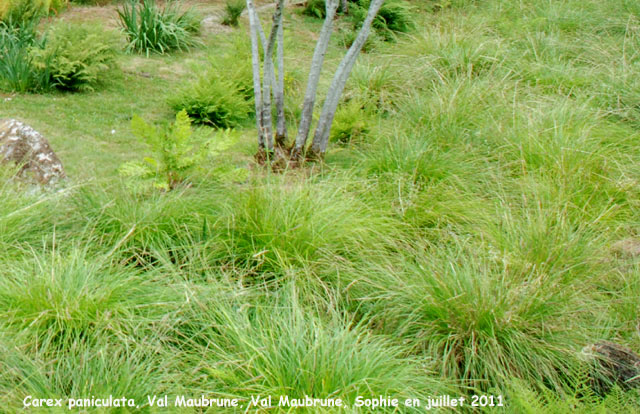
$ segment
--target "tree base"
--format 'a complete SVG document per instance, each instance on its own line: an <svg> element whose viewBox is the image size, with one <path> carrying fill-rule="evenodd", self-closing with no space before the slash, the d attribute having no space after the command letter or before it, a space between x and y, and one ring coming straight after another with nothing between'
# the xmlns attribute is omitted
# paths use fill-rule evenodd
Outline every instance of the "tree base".
<svg viewBox="0 0 640 414"><path fill-rule="evenodd" d="M291 147L286 147L283 145L277 145L270 151L265 148L260 148L254 156L256 163L263 166L269 166L275 172L282 172L288 170L302 168L308 162L322 162L324 159L324 154L320 154L313 151L304 151Z"/></svg>

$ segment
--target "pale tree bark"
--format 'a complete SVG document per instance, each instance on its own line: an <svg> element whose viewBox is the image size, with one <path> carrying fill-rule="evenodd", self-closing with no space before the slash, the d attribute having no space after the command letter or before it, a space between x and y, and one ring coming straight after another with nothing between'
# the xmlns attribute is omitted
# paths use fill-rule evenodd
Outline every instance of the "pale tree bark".
<svg viewBox="0 0 640 414"><path fill-rule="evenodd" d="M260 107L255 107L261 111L256 113L256 116L261 119L262 133L266 149L271 153L274 149L272 127L271 100L272 90L275 97L278 114L278 126L285 122L280 120L280 110L284 118L284 87L280 88L276 81L273 60L273 53L279 33L282 32L282 28L283 12L285 0L279 0L273 16L273 23L268 40L265 35L257 13L255 7L249 10L250 19L252 15L256 29L262 41L264 57L263 67L264 71L262 82L261 101ZM254 60L259 60L258 53L255 53ZM284 135L286 136L286 126ZM282 131L278 128L278 132Z"/></svg>
<svg viewBox="0 0 640 414"><path fill-rule="evenodd" d="M333 22L337 9L339 0L326 0L326 17L313 55L301 117L294 147L292 157L297 158L301 156L307 141L310 130L320 75L331 36L333 28Z"/></svg>
<svg viewBox="0 0 640 414"><path fill-rule="evenodd" d="M284 104L284 44L284 31L282 19L283 15L282 13L278 22L277 45L277 56L278 80L276 80L274 71L271 71L270 77L275 101L276 101L277 118L276 125L276 136L275 140L277 146L283 147L288 135L286 123ZM268 41L260 23L258 26L264 50L268 48ZM273 66L273 62L270 64Z"/></svg>
<svg viewBox="0 0 640 414"><path fill-rule="evenodd" d="M276 138L276 144L283 148L287 139L287 131L285 115L284 98L284 29L281 15L280 21L278 27L277 52L278 81L275 90L275 96L277 111Z"/></svg>
<svg viewBox="0 0 640 414"><path fill-rule="evenodd" d="M344 14L348 14L348 0L341 0L341 12Z"/></svg>
<svg viewBox="0 0 640 414"><path fill-rule="evenodd" d="M328 143L331 128L338 104L343 92L347 81L358 56L362 49L370 33L372 24L378 12L385 0L372 0L367 16L354 42L341 62L335 74L328 92L319 120L314 136L311 150L316 157L322 158L325 154Z"/></svg>
<svg viewBox="0 0 640 414"><path fill-rule="evenodd" d="M258 18L258 29L261 41L262 41L263 50L266 50L268 47L268 39L267 39L263 30L262 25ZM270 77L271 83L271 87L274 91L276 89L277 81L276 82L275 72L271 71ZM273 62L271 62L272 67L273 66Z"/></svg>
<svg viewBox="0 0 640 414"><path fill-rule="evenodd" d="M260 61L259 54L258 31L259 22L257 19L257 14L252 0L246 0L247 9L249 18L250 26L251 47L252 59L253 81L256 118L256 123L258 131L258 145L260 150L264 150L266 146L266 142L264 132L264 121L262 117L262 104L262 91L260 75Z"/></svg>

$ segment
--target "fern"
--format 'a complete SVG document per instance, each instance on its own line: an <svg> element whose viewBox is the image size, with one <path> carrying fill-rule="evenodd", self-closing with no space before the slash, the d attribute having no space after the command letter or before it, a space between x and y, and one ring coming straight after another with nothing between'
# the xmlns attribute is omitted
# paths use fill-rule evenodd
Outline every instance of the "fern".
<svg viewBox="0 0 640 414"><path fill-rule="evenodd" d="M100 76L114 66L118 39L111 32L107 32L96 26L60 23L52 27L47 34L47 42L43 48L32 48L31 53L34 66L40 70L49 69L53 86L65 90L93 90L93 86L99 82Z"/></svg>
<svg viewBox="0 0 640 414"><path fill-rule="evenodd" d="M192 135L191 120L186 111L183 110L177 113L175 120L170 126L163 128L158 128L148 123L138 116L134 116L131 122L132 132L147 145L153 152L153 156L148 156L139 161L133 161L125 163L119 168L120 175L131 179L129 184L135 189L146 189L150 186L154 188L169 191L186 182L190 175L203 164L206 159L219 156L235 142L230 129L218 131L215 137L198 146L194 145ZM227 163L222 162L213 171L223 179L236 180L244 178L244 172L239 169L233 168Z"/></svg>
<svg viewBox="0 0 640 414"><path fill-rule="evenodd" d="M508 399L510 409L515 412L535 414L539 413L556 414L563 414L568 412L587 413L617 413L621 414L640 411L640 402L638 391L634 390L626 392L616 385L605 396L598 395L591 386L591 380L588 369L576 373L571 386L564 394L560 395L549 389L542 387L538 390L534 390L524 382L514 381L512 389Z"/></svg>
<svg viewBox="0 0 640 414"><path fill-rule="evenodd" d="M155 157L146 157L141 161L134 161L123 164L119 170L120 174L126 177L135 178L144 182L150 181L154 187L168 191L185 181L188 174L204 157L204 151L194 151L191 141L191 122L185 111L180 111L176 116L175 122L169 127L161 130L149 124L137 115L132 118L131 125L133 133L152 149Z"/></svg>

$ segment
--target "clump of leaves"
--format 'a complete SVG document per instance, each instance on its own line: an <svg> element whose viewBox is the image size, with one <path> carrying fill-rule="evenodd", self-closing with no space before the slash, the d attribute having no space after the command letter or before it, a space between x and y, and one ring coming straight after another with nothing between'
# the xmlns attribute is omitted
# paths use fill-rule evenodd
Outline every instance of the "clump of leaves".
<svg viewBox="0 0 640 414"><path fill-rule="evenodd" d="M115 60L117 39L97 26L63 24L54 25L44 36L37 35L36 28L41 18L37 15L31 18L24 15L16 21L12 18L0 23L0 86L3 90L23 92L41 92L56 88L66 90L92 90L102 73L113 67Z"/></svg>
<svg viewBox="0 0 640 414"><path fill-rule="evenodd" d="M225 7L225 14L222 21L222 25L227 25L237 27L239 23L239 19L241 15L244 10L245 6L244 0L227 0Z"/></svg>
<svg viewBox="0 0 640 414"><path fill-rule="evenodd" d="M304 8L302 10L302 14L314 17L320 18L324 18L326 14L325 4L325 0L309 0L304 4Z"/></svg>
<svg viewBox="0 0 640 414"><path fill-rule="evenodd" d="M185 181L188 175L206 156L206 146L202 146L199 150L194 149L192 142L192 136L191 121L185 110L178 112L174 123L167 127L160 129L149 124L137 115L133 117L131 124L133 133L150 147L154 153L154 157L146 157L141 161L134 161L123 164L119 171L122 176L134 178L151 183L154 187L168 191L174 188Z"/></svg>
<svg viewBox="0 0 640 414"><path fill-rule="evenodd" d="M45 44L45 39L37 35L36 30L40 17L36 15L29 17L24 15L19 18L11 17L4 21L0 22L0 88L4 90L21 92L47 90L51 87L49 68L46 61L38 68L34 66L31 51L43 48Z"/></svg>
<svg viewBox="0 0 640 414"><path fill-rule="evenodd" d="M377 16L374 21L373 26L376 30L376 33L385 40L389 41L394 39L397 33L405 33L409 32L414 28L415 24L412 17L413 9L411 5L402 0L387 0L380 9ZM371 0L360 0L351 7L349 13L356 29L359 29L366 17L370 4Z"/></svg>
<svg viewBox="0 0 640 414"><path fill-rule="evenodd" d="M343 144L347 144L362 140L369 132L368 120L368 115L363 108L363 104L356 100L352 100L339 107L336 113L331 132L331 141Z"/></svg>
<svg viewBox="0 0 640 414"><path fill-rule="evenodd" d="M0 21L14 20L29 20L35 17L59 12L62 9L67 6L68 0L3 0L0 3Z"/></svg>
<svg viewBox="0 0 640 414"><path fill-rule="evenodd" d="M182 11L177 2L171 0L162 8L158 7L155 0L142 0L141 2L135 1L130 1L117 10L121 26L128 40L127 50L148 54L152 52L163 54L173 50L186 50L199 43L195 37L199 33L201 21L193 9Z"/></svg>
<svg viewBox="0 0 640 414"><path fill-rule="evenodd" d="M244 120L248 119L253 107L253 92L252 75L250 61L245 58L240 58L236 55L223 55L211 60L211 66L194 81L181 88L175 95L169 98L168 103L176 111L185 110L195 123L204 124L220 128L230 128L240 125Z"/></svg>
<svg viewBox="0 0 640 414"><path fill-rule="evenodd" d="M98 81L101 74L114 66L116 51L116 39L100 28L95 26L72 24L60 24L52 28L48 33L46 45L42 48L32 49L33 63L38 70L49 70L52 85L62 90L91 90Z"/></svg>

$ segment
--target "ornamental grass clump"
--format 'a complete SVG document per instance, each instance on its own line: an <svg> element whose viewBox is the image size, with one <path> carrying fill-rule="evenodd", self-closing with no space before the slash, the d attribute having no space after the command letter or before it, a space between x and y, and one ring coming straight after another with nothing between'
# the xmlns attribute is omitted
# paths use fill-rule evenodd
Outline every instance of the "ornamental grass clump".
<svg viewBox="0 0 640 414"><path fill-rule="evenodd" d="M140 2L126 2L118 11L120 25L128 40L127 51L142 53L148 55L153 52L163 54L175 50L186 50L198 44L196 37L200 30L200 19L192 9L182 10L177 2L171 0L162 8L158 6L155 0L144 0Z"/></svg>
<svg viewBox="0 0 640 414"><path fill-rule="evenodd" d="M225 25L236 27L239 25L239 19L243 12L245 8L245 4L243 0L227 0L225 7L225 14L222 21L222 24Z"/></svg>
<svg viewBox="0 0 640 414"><path fill-rule="evenodd" d="M0 22L0 89L11 92L18 92L41 91L50 89L51 83L48 61L39 66L34 65L32 51L42 49L46 41L35 32L40 19L39 15L25 19L10 19Z"/></svg>

